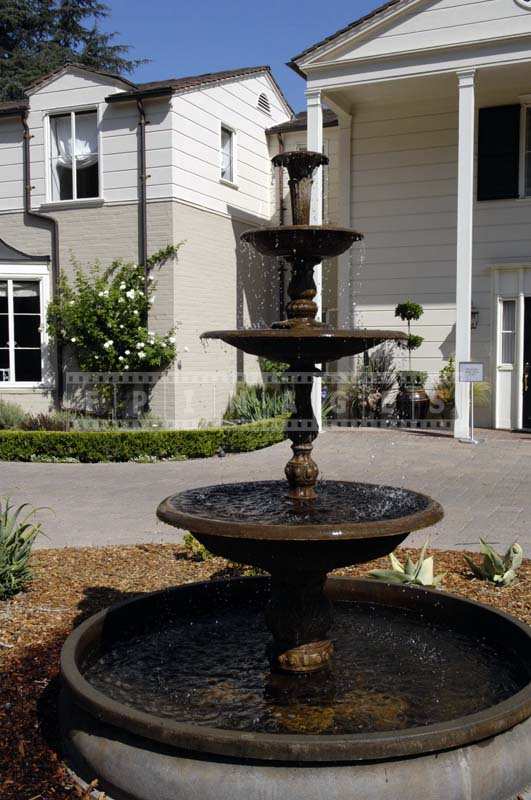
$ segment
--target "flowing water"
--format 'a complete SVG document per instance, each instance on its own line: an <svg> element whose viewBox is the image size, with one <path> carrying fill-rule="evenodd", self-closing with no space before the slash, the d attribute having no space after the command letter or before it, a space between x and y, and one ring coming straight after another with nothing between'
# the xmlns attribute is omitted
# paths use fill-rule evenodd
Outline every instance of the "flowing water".
<svg viewBox="0 0 531 800"><path fill-rule="evenodd" d="M395 730L437 723L478 712L505 699L523 687L528 679L527 669L517 658L480 636L426 620L419 613L365 603L337 603L332 638L336 649L330 669L310 676L271 674L268 653L270 634L263 619L262 600L253 604L222 606L214 610L163 618L154 630L151 623L143 633L128 633L124 640L115 642L86 669L85 677L96 688L113 699L155 715L182 722L233 730L285 734L353 734L361 732Z"/></svg>

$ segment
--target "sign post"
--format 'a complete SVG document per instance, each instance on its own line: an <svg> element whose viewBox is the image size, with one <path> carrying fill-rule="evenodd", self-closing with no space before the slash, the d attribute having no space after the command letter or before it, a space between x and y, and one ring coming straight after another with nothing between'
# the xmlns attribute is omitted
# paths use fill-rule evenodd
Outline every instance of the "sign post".
<svg viewBox="0 0 531 800"><path fill-rule="evenodd" d="M478 444L478 440L474 439L474 399L473 384L484 381L484 366L482 362L459 362L459 371L458 378L460 382L472 384L471 390L470 407L470 438L460 439L462 443Z"/></svg>

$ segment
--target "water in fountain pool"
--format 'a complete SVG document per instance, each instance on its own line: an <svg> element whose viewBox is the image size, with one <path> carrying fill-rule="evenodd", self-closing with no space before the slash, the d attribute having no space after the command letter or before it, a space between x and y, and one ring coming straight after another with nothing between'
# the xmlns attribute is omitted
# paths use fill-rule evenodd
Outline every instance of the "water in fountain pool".
<svg viewBox="0 0 531 800"><path fill-rule="evenodd" d="M478 712L507 698L525 685L528 676L524 665L478 635L425 620L415 612L363 603L337 603L331 637L336 648L331 668L312 676L271 674L268 653L270 635L263 619L261 602L162 619L157 630L147 625L145 631L113 643L110 650L94 658L84 676L96 688L112 699L164 718L234 730L302 734L350 734L362 732L394 730L437 723Z"/></svg>
<svg viewBox="0 0 531 800"><path fill-rule="evenodd" d="M428 506L429 500L423 495L396 487L348 482L323 480L319 484L318 496L316 500L301 507L294 504L287 494L285 481L266 481L219 485L189 490L174 496L170 502L174 511L210 517L215 520L229 520L240 522L267 524L297 524L306 523L339 525L343 522L356 523L398 518L423 510Z"/></svg>

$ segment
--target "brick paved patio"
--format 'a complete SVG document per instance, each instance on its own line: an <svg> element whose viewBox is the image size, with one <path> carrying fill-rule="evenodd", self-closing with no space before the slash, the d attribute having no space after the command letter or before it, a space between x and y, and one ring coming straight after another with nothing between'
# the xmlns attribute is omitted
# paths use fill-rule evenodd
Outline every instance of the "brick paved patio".
<svg viewBox="0 0 531 800"><path fill-rule="evenodd" d="M531 547L531 435L489 431L479 431L482 442L476 446L463 444L446 435L388 430L332 430L320 435L314 452L323 478L363 480L404 486L428 493L441 502L447 511L445 519L430 531L433 545L442 548L475 549L480 535L503 548L517 538L529 555ZM189 487L221 482L281 477L289 452L288 442L266 450L211 459L159 464L44 464L0 463L0 494L11 494L17 502L26 501L37 506L50 506L54 513L41 512L48 538L41 538L39 547L53 547L163 541L175 541L179 534L156 520L155 509L158 501L170 493ZM409 536L408 543L417 544L424 541L426 531Z"/></svg>

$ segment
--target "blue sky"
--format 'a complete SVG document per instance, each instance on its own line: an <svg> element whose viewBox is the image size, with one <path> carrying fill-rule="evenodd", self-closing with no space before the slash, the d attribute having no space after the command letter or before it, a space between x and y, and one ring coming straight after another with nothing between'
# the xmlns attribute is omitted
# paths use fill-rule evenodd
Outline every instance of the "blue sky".
<svg viewBox="0 0 531 800"><path fill-rule="evenodd" d="M373 9L382 0L362 0L351 2L340 0L324 3L320 0L299 0L293 4L274 0L227 0L223 3L206 0L182 2L171 0L107 0L112 16L101 25L108 30L118 31L120 40L133 46L132 54L139 57L150 57L152 61L138 69L131 78L146 81L239 67L269 64L295 111L305 107L304 81L284 65L293 55Z"/></svg>

